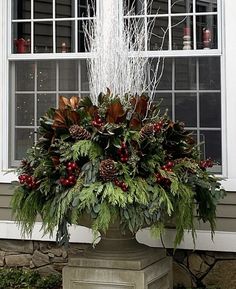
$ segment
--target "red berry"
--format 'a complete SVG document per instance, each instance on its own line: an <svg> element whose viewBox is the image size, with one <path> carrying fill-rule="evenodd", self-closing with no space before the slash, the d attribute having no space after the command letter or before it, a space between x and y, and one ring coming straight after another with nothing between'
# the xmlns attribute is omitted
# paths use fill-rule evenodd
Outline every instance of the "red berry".
<svg viewBox="0 0 236 289"><path fill-rule="evenodd" d="M172 168L174 166L174 162L170 161L168 161L166 165L167 167Z"/></svg>
<svg viewBox="0 0 236 289"><path fill-rule="evenodd" d="M24 184L25 182L25 181L21 179L20 182L20 184Z"/></svg>
<svg viewBox="0 0 236 289"><path fill-rule="evenodd" d="M27 177L27 175L22 175L22 180L26 181Z"/></svg>
<svg viewBox="0 0 236 289"><path fill-rule="evenodd" d="M71 165L71 168L75 170L76 169L79 167L77 165L74 161Z"/></svg>
<svg viewBox="0 0 236 289"><path fill-rule="evenodd" d="M121 144L121 148L125 149L127 147L125 142L122 142Z"/></svg>
<svg viewBox="0 0 236 289"><path fill-rule="evenodd" d="M102 123L102 119L101 118L97 118L96 121L99 125L100 124Z"/></svg>
<svg viewBox="0 0 236 289"><path fill-rule="evenodd" d="M67 168L70 167L71 167L72 163L73 162L68 162L67 164Z"/></svg>
<svg viewBox="0 0 236 289"><path fill-rule="evenodd" d="M67 179L65 179L64 183L66 186L70 185L70 181Z"/></svg>
<svg viewBox="0 0 236 289"><path fill-rule="evenodd" d="M116 180L115 178L114 183L116 186L120 186L120 182L117 178Z"/></svg>
<svg viewBox="0 0 236 289"><path fill-rule="evenodd" d="M31 184L33 179L30 175L26 180L27 185L28 184Z"/></svg>
<svg viewBox="0 0 236 289"><path fill-rule="evenodd" d="M76 179L74 175L70 175L68 178L68 179L70 182L74 182Z"/></svg>
<svg viewBox="0 0 236 289"><path fill-rule="evenodd" d="M166 165L163 165L162 168L163 170L167 171L167 169L168 169Z"/></svg>

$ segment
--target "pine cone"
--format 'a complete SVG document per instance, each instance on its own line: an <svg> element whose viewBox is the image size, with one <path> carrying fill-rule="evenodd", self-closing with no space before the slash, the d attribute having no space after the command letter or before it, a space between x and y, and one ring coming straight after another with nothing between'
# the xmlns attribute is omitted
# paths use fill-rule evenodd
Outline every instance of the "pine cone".
<svg viewBox="0 0 236 289"><path fill-rule="evenodd" d="M140 134L141 140L143 140L147 138L149 138L154 135L154 128L153 124L148 124L146 125L141 129Z"/></svg>
<svg viewBox="0 0 236 289"><path fill-rule="evenodd" d="M78 125L72 125L69 129L69 131L72 137L73 138L77 140L87 140L91 138L91 134L85 129L82 127Z"/></svg>
<svg viewBox="0 0 236 289"><path fill-rule="evenodd" d="M99 169L100 176L103 180L104 181L109 181L113 180L116 176L117 172L114 161L111 159L108 159L101 161Z"/></svg>

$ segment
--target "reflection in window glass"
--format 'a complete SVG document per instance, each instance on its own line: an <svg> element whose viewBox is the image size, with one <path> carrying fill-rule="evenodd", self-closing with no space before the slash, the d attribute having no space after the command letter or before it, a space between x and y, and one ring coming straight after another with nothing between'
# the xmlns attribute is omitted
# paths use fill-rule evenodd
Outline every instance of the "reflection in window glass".
<svg viewBox="0 0 236 289"><path fill-rule="evenodd" d="M217 0L196 0L196 12L217 12Z"/></svg>
<svg viewBox="0 0 236 289"><path fill-rule="evenodd" d="M53 0L34 0L34 17L35 19L39 19L52 18L53 14Z"/></svg>
<svg viewBox="0 0 236 289"><path fill-rule="evenodd" d="M200 133L202 145L201 146L202 157L203 159L210 158L215 162L219 164L223 163L222 162L222 153L221 149L222 145L221 140L221 131L203 131L203 129Z"/></svg>
<svg viewBox="0 0 236 289"><path fill-rule="evenodd" d="M167 113L167 114L171 119L172 117L172 94L170 93L156 93L155 96L154 100L156 104L158 104L160 108L160 115Z"/></svg>
<svg viewBox="0 0 236 289"><path fill-rule="evenodd" d="M15 85L16 91L34 91L35 73L35 66L34 62L29 61L23 61L19 62L16 62L15 65ZM24 67L24 74L22 71L22 67Z"/></svg>
<svg viewBox="0 0 236 289"><path fill-rule="evenodd" d="M49 108L55 108L56 106L56 94L42 93L44 94L37 94L37 115L38 125L39 123L39 119L47 112Z"/></svg>
<svg viewBox="0 0 236 289"><path fill-rule="evenodd" d="M16 94L16 105L15 109L16 125L19 126L34 126L34 95L32 94Z"/></svg>
<svg viewBox="0 0 236 289"><path fill-rule="evenodd" d="M197 23L196 31L197 35L197 49L207 49L205 50L212 49L217 49L218 47L218 43L217 36L218 38L217 23L217 16L215 15L202 15L196 17Z"/></svg>
<svg viewBox="0 0 236 289"><path fill-rule="evenodd" d="M76 61L72 60L68 60L64 61L63 60L59 62L59 80L60 78L59 86L59 90L62 91L74 91L78 90L78 64Z"/></svg>
<svg viewBox="0 0 236 289"><path fill-rule="evenodd" d="M168 1L164 0L147 0L147 10L148 14L154 14L152 15L159 14L168 14Z"/></svg>
<svg viewBox="0 0 236 289"><path fill-rule="evenodd" d="M149 25L150 35L149 38L148 49L151 50L166 50L168 49L169 41L168 34L169 36L168 29L168 18L166 17L156 17L150 19L151 21ZM150 28L151 26L152 28L151 30Z"/></svg>
<svg viewBox="0 0 236 289"><path fill-rule="evenodd" d="M14 0L13 3L13 19L29 19L31 16L31 0Z"/></svg>
<svg viewBox="0 0 236 289"><path fill-rule="evenodd" d="M139 15L143 13L144 11L144 1L140 0L124 0L124 14L127 15L125 14L129 13L129 15Z"/></svg>
<svg viewBox="0 0 236 289"><path fill-rule="evenodd" d="M30 53L31 51L31 24L29 23L19 22L21 23L14 23L12 24L13 34L13 53L20 53L18 54L25 53Z"/></svg>
<svg viewBox="0 0 236 289"><path fill-rule="evenodd" d="M34 52L37 53L49 53L53 52L53 22L36 22L34 25Z"/></svg>
<svg viewBox="0 0 236 289"><path fill-rule="evenodd" d="M56 89L56 63L53 61L40 61L38 62L37 71L37 89L40 91L55 91Z"/></svg>
<svg viewBox="0 0 236 289"><path fill-rule="evenodd" d="M96 1L90 0L79 0L78 3L78 17L94 17L94 11L96 11Z"/></svg>
<svg viewBox="0 0 236 289"><path fill-rule="evenodd" d="M181 0L175 1L177 0L171 0L171 13L191 13L193 10L193 1L191 0ZM166 2L168 2L167 0Z"/></svg>
<svg viewBox="0 0 236 289"><path fill-rule="evenodd" d="M75 27L74 22L75 21L57 21L56 24L56 32L57 52L60 53L65 53L74 52L74 41L73 36Z"/></svg>
<svg viewBox="0 0 236 289"><path fill-rule="evenodd" d="M197 95L192 93L176 93L175 96L175 120L181 121L185 123L186 126L191 127L196 127L197 125Z"/></svg>
<svg viewBox="0 0 236 289"><path fill-rule="evenodd" d="M218 57L202 57L204 58L199 58L199 85L201 90L220 90L221 88L221 81L220 62L220 58Z"/></svg>
<svg viewBox="0 0 236 289"><path fill-rule="evenodd" d="M221 97L220 93L201 93L200 96L200 126L202 127L206 127L211 128L209 127L220 128L221 126Z"/></svg>
<svg viewBox="0 0 236 289"><path fill-rule="evenodd" d="M74 17L74 0L56 0L56 18L65 18Z"/></svg>
<svg viewBox="0 0 236 289"><path fill-rule="evenodd" d="M172 49L175 50L189 50L193 49L193 18L191 17L182 16L180 17L173 17L171 18L172 24L171 22L172 28Z"/></svg>
<svg viewBox="0 0 236 289"><path fill-rule="evenodd" d="M175 89L180 90L192 90L196 89L196 58L176 58L175 63Z"/></svg>
<svg viewBox="0 0 236 289"><path fill-rule="evenodd" d="M19 160L23 159L25 156L26 150L31 147L34 143L34 140L35 134L33 129L21 128L16 128L15 131L15 138L14 147L16 148L15 151L14 159Z"/></svg>

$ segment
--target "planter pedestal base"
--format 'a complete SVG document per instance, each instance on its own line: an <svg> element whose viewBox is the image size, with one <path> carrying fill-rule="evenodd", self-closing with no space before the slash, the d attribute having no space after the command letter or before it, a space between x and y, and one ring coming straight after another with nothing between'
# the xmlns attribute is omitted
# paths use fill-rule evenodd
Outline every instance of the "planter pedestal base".
<svg viewBox="0 0 236 289"><path fill-rule="evenodd" d="M105 253L103 258L101 255L92 257L93 254L83 255L79 255L69 259L68 266L64 267L63 272L63 289L172 289L172 261L170 257L166 257L165 250L159 249L152 249L145 246L145 249L137 253L135 258L135 253L126 254L126 257L122 256L107 257Z"/></svg>

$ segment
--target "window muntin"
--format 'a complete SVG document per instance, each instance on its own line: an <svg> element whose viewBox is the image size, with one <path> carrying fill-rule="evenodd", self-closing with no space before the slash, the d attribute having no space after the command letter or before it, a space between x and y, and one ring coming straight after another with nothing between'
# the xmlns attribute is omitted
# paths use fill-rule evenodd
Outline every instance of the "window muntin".
<svg viewBox="0 0 236 289"><path fill-rule="evenodd" d="M200 1L196 0L148 0L142 1L138 0L125 0L125 5L129 5L126 7L132 7L132 13L125 13L124 18L141 18L145 19L146 23L150 23L153 27L150 37L146 37L146 41L151 38L150 42L145 46L147 51L160 50L198 50L219 49L218 40L219 36L218 31L219 8L218 10L217 0L204 0ZM165 35L164 47L161 46L161 38ZM146 24L146 33L148 34L150 30Z"/></svg>
<svg viewBox="0 0 236 289"><path fill-rule="evenodd" d="M83 97L84 96L89 95L87 74L86 69L86 60L48 60L46 61L16 61L11 64L12 75L11 96L12 108L11 116L12 120L11 145L13 149L11 157L11 166L17 165L17 161L23 158L28 147L37 141L37 130L39 123L39 118L51 107L57 107L59 96L70 97L74 95ZM25 69L22 71L22 66Z"/></svg>
<svg viewBox="0 0 236 289"><path fill-rule="evenodd" d="M142 20L146 28L146 41L145 48L147 55L151 57L160 55L165 56L165 67L161 83L156 89L157 101L162 97L161 108L163 112L168 107L168 114L175 120L182 120L186 123L187 129L192 130L199 145L203 140L207 140L205 144L201 146L204 158L210 156L220 164L214 170L221 173L222 154L221 141L221 92L220 59L221 53L220 49L219 17L220 10L216 0L189 0L186 7L186 1L178 0L178 6L172 5L177 1L171 0L154 0L152 7L149 0L136 0L134 4L132 0L127 0L134 8L134 13L128 16L124 15L125 22ZM11 63L12 79L11 93L12 111L17 116L12 116L12 122L11 139L13 150L10 157L11 165L15 165L24 154L27 147L37 140L36 132L38 125L38 119L48 107L57 105L58 96L89 95L89 89L85 71L86 67L85 61L70 60L56 61L42 61L38 59L37 54L48 53L47 60L53 59L57 53L66 52L62 55L84 51L82 27L83 21L94 16L91 12L89 16L85 8L88 1L78 1L52 0L52 18L34 18L36 12L31 0L22 0L25 11L20 15L14 12L12 23L12 33L17 36L20 30L25 34L25 39L30 35L29 45L23 54L17 53L15 42L13 44L14 56L9 58L17 61ZM203 47L203 28L210 22L212 40L211 47ZM191 36L191 50L183 49L183 34L187 31ZM37 33L32 33L38 25L47 25L53 28L47 30L47 35L40 35L40 28ZM160 27L167 29L163 50L159 51L162 38L154 36L163 32ZM154 21L154 33L148 43L148 19ZM26 61L20 62L17 58L24 59L24 53L31 53L31 60L36 56L37 61ZM26 119L20 119L18 115L26 108L31 110ZM65 38L66 36L66 49L62 50L61 43ZM17 69L17 63L24 66L24 73ZM23 103L34 99L34 106ZM145 13L141 14L143 4L145 4ZM30 63L35 66L33 70L28 67ZM81 7L75 7L75 2L80 3ZM29 1L31 4L29 17ZM191 28L186 30L186 24ZM34 46L38 43L38 50ZM20 111L15 111L16 106ZM205 107L209 105L209 111ZM213 51L215 57L211 56ZM179 55L183 57L174 57Z"/></svg>
<svg viewBox="0 0 236 289"><path fill-rule="evenodd" d="M11 52L14 54L21 54L54 53L70 53L85 52L83 31L82 27L83 25L82 21L86 19L94 19L92 0L82 0L78 1L72 0L68 1L64 0L14 0L12 7L12 35Z"/></svg>

